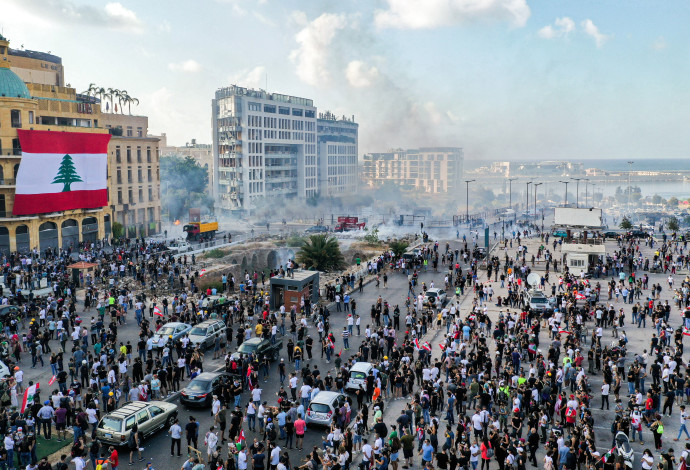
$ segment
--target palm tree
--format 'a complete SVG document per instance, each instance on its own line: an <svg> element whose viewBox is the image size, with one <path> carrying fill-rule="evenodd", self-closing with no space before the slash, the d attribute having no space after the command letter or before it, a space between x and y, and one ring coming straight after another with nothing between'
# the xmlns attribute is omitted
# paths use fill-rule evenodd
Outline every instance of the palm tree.
<svg viewBox="0 0 690 470"><path fill-rule="evenodd" d="M136 104L134 105L138 105L140 101L136 98L132 97L129 97L128 103L129 111L130 116L131 114L131 104L134 103Z"/></svg>
<svg viewBox="0 0 690 470"><path fill-rule="evenodd" d="M338 270L344 266L344 258L341 252L337 239L323 234L310 236L297 254L297 261L302 264L307 268L313 268L321 271Z"/></svg>
<svg viewBox="0 0 690 470"><path fill-rule="evenodd" d="M98 88L95 83L90 83L88 89L83 92L87 97L90 97L92 94L95 98L96 95L96 92Z"/></svg>
<svg viewBox="0 0 690 470"><path fill-rule="evenodd" d="M393 240L389 245L389 247L396 257L400 257L402 256L409 245L407 242L397 240Z"/></svg>
<svg viewBox="0 0 690 470"><path fill-rule="evenodd" d="M119 95L118 97L118 101L120 105L120 110L121 114L124 114L123 104L129 103L128 102L131 97L128 94L126 90L121 90Z"/></svg>

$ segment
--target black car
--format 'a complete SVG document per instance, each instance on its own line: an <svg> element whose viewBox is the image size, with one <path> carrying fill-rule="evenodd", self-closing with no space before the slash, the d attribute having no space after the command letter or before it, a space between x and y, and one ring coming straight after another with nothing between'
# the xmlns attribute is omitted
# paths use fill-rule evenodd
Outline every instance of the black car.
<svg viewBox="0 0 690 470"><path fill-rule="evenodd" d="M273 344L267 339L253 337L243 342L232 356L237 359L243 358L250 355L250 354L259 359L265 356L269 357L271 361L275 361L279 359L283 344L282 339Z"/></svg>
<svg viewBox="0 0 690 470"><path fill-rule="evenodd" d="M12 305L5 305L0 307L0 319L4 319L14 317L19 317L21 311L19 307Z"/></svg>
<svg viewBox="0 0 690 470"><path fill-rule="evenodd" d="M200 406L207 407L211 406L213 399L213 395L220 395L223 384L232 381L231 375L224 372L203 372L197 376L181 391L180 400L181 403L188 406Z"/></svg>
<svg viewBox="0 0 690 470"><path fill-rule="evenodd" d="M328 232L328 227L324 226L317 225L309 228L304 232L309 233L324 233Z"/></svg>

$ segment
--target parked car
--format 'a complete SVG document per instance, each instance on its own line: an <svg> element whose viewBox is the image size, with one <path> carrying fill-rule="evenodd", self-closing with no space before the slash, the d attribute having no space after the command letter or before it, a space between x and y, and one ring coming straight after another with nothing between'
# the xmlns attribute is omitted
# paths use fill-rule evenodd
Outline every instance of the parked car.
<svg viewBox="0 0 690 470"><path fill-rule="evenodd" d="M242 358L253 354L255 358L260 358L266 355L273 361L278 360L280 356L283 345L282 339L278 340L273 345L268 339L258 338L254 337L244 341L238 348L236 353L232 354L234 358Z"/></svg>
<svg viewBox="0 0 690 470"><path fill-rule="evenodd" d="M119 446L127 443L133 426L137 424L145 440L161 429L169 429L178 413L178 406L172 403L161 401L152 401L148 402L138 401L136 402L129 402L116 410L106 414L99 421L96 430L96 438L103 443Z"/></svg>
<svg viewBox="0 0 690 470"><path fill-rule="evenodd" d="M197 376L181 391L180 398L181 403L188 406L202 406L207 407L211 406L213 395L220 395L224 384L232 381L231 375L224 372L203 372Z"/></svg>
<svg viewBox="0 0 690 470"><path fill-rule="evenodd" d="M528 306L532 310L536 312L545 312L551 309L551 305L549 302L549 300L544 293L538 290L530 289L525 297L525 301Z"/></svg>
<svg viewBox="0 0 690 470"><path fill-rule="evenodd" d="M320 225L315 225L305 230L306 233L325 233L329 231L328 227Z"/></svg>
<svg viewBox="0 0 690 470"><path fill-rule="evenodd" d="M447 302L447 295L445 291L441 289L437 288L431 288L426 291L424 298L424 303L427 304L431 303L433 300L437 305L444 306Z"/></svg>
<svg viewBox="0 0 690 470"><path fill-rule="evenodd" d="M199 347L203 350L213 346L215 342L215 337L220 337L222 345L228 342L227 341L226 332L227 328L224 322L219 320L206 320L192 327L188 334L191 344L195 347Z"/></svg>
<svg viewBox="0 0 690 470"><path fill-rule="evenodd" d="M20 316L21 311L19 307L12 305L5 305L0 307L0 317L3 321L7 318L16 317Z"/></svg>
<svg viewBox="0 0 690 470"><path fill-rule="evenodd" d="M169 250L177 254L179 254L187 252L192 250L192 246L188 243L185 241L176 241L169 244L168 247Z"/></svg>
<svg viewBox="0 0 690 470"><path fill-rule="evenodd" d="M342 407L347 399L347 397L341 393L333 391L319 391L311 401L306 412L306 416L305 420L307 425L312 424L326 426L330 426L336 409Z"/></svg>
<svg viewBox="0 0 690 470"><path fill-rule="evenodd" d="M175 322L170 322L165 324L158 330L157 330L153 336L154 343L154 347L158 347L158 342L162 336L167 338L172 337L172 340L175 341L182 337L186 334L192 329L191 325L185 323Z"/></svg>

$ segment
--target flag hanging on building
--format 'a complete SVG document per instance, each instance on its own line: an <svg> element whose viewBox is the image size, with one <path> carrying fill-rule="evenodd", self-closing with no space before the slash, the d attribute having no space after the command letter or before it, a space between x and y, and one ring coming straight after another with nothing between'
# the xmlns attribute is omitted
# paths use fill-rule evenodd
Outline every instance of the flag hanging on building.
<svg viewBox="0 0 690 470"><path fill-rule="evenodd" d="M107 156L110 134L40 131L17 129L22 152L22 156L17 176L13 215L28 215L78 209L91 209L106 206L108 202L107 185Z"/></svg>
<svg viewBox="0 0 690 470"><path fill-rule="evenodd" d="M40 387L38 381L37 383L28 387L24 392L21 409L21 413L24 413L27 407L33 405L35 396L37 391Z"/></svg>

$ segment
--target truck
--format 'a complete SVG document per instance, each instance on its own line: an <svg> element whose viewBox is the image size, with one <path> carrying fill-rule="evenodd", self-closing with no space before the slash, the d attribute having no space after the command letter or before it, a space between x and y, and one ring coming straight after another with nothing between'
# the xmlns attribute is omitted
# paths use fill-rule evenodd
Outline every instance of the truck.
<svg viewBox="0 0 690 470"><path fill-rule="evenodd" d="M193 240L197 241L208 240L212 240L215 236L216 231L218 231L218 221L212 222L191 222L185 225L183 229L187 234L187 240Z"/></svg>
<svg viewBox="0 0 690 470"><path fill-rule="evenodd" d="M359 222L357 217L344 217L337 217L337 223L334 228L334 232L343 232L348 231L361 230L365 228L366 224L365 222Z"/></svg>

